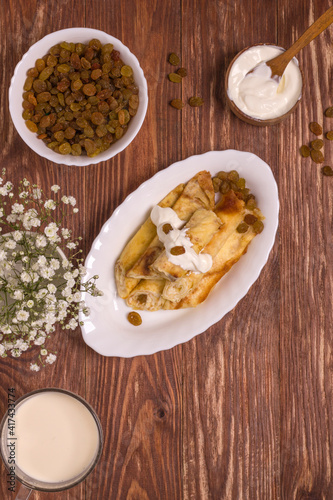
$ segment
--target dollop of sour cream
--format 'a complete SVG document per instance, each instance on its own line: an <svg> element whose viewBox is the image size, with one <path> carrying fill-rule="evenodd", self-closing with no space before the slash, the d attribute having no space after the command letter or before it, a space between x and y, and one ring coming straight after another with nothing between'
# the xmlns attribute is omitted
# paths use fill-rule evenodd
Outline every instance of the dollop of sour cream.
<svg viewBox="0 0 333 500"><path fill-rule="evenodd" d="M302 76L295 57L288 65L280 81L271 78L271 69L264 63L267 61L281 54L284 50L274 46L264 45L259 45L250 48L242 53L235 61L230 70L228 81L228 96L243 113L254 118L263 119L269 119L278 117L289 111L301 97L302 83ZM253 69L252 73L248 74Z"/></svg>
<svg viewBox="0 0 333 500"><path fill-rule="evenodd" d="M152 222L156 225L158 238L164 244L167 258L173 264L180 266L182 269L194 272L205 273L212 267L212 259L211 255L203 253L197 254L193 248L193 245L186 233L187 229L182 227L186 223L179 218L174 210L168 207L164 208L157 205L152 210L150 215ZM174 255L171 253L171 249L178 246L184 248L185 252L180 255ZM163 229L164 224L169 224L173 228L166 233Z"/></svg>

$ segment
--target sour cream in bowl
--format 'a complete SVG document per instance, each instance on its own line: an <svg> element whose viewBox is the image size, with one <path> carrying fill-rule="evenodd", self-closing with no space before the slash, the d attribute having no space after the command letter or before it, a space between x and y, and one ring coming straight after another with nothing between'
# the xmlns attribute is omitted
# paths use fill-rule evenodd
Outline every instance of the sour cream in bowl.
<svg viewBox="0 0 333 500"><path fill-rule="evenodd" d="M296 57L289 63L280 81L271 77L271 70L264 62L274 58L283 52L283 48L267 44L260 44L244 49L234 58L229 67L226 76L226 89L227 101L233 112L240 118L248 123L261 126L271 125L280 122L292 113L301 99L303 82L302 74Z"/></svg>

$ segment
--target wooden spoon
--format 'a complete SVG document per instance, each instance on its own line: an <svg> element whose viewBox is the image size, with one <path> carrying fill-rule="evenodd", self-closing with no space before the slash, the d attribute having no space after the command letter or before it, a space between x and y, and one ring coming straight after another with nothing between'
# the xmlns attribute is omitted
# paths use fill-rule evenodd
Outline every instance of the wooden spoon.
<svg viewBox="0 0 333 500"><path fill-rule="evenodd" d="M265 64L271 68L272 73L271 77L279 82L288 64L297 53L308 44L330 25L333 21L333 5L309 27L291 47L280 55L270 60L259 64ZM255 68L248 73L248 74L252 73Z"/></svg>

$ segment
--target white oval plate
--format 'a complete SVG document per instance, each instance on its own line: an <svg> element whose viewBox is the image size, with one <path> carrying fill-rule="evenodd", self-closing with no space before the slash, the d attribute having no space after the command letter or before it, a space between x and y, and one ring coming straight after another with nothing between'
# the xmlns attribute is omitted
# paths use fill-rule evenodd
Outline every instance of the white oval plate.
<svg viewBox="0 0 333 500"><path fill-rule="evenodd" d="M104 291L104 296L98 298L85 294L84 299L92 311L89 317L79 317L84 323L81 328L84 341L97 352L106 356L130 357L150 354L167 349L184 342L203 332L229 312L248 291L251 285L255 282L267 260L275 239L278 222L279 203L277 186L270 167L262 160L252 153L233 150L213 151L178 162L159 172L126 198L104 225L94 242L85 262L88 272L86 279L99 274L97 286ZM258 204L266 218L264 231L251 242L247 252L220 281L211 292L205 302L195 308L172 311L140 312L142 319L142 325L135 327L128 322L127 315L131 310L117 295L114 273L114 267L117 259L127 242L149 215L151 209L170 191L180 183L186 182L198 172L206 169L213 175L222 170L230 171L234 169L247 180L247 185L257 198Z"/></svg>

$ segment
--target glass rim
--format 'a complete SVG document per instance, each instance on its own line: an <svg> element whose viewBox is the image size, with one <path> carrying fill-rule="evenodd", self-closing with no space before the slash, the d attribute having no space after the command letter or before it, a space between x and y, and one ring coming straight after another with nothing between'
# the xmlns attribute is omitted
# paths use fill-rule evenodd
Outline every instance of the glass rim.
<svg viewBox="0 0 333 500"><path fill-rule="evenodd" d="M56 392L65 394L75 399L85 406L93 418L97 427L99 441L96 455L84 473L75 476L71 479L64 481L62 487L60 482L51 483L31 478L36 481L38 485L33 484L24 478L20 477L15 471L15 479L32 490L50 492L59 492L73 487L77 485L87 478L88 475L93 471L99 460L103 451L104 439L102 427L98 416L92 407L84 398L73 392L66 389L51 387L46 387L48 388L37 389L22 396L15 400L15 408L25 400L40 393L47 392ZM3 449L3 432L8 421L9 413L8 409L3 416L0 425L0 454L5 466L8 471L10 471L10 467L8 463L8 455L6 456ZM15 461L15 469L17 468L28 477L17 465ZM54 484L55 487L50 486Z"/></svg>

